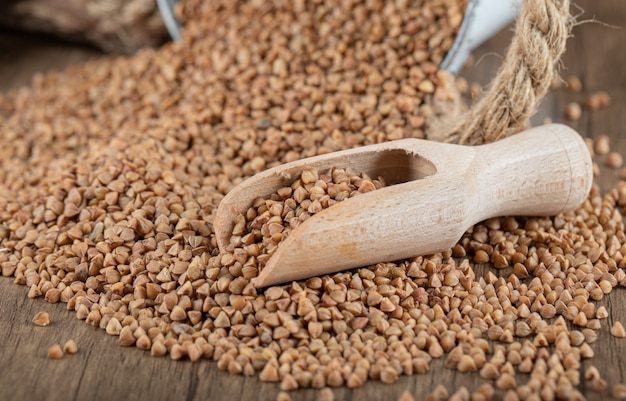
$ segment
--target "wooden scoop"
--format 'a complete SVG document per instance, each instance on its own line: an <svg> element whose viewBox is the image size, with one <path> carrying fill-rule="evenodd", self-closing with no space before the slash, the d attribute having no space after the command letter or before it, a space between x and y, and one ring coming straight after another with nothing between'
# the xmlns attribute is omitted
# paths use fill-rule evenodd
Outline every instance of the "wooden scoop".
<svg viewBox="0 0 626 401"><path fill-rule="evenodd" d="M214 224L218 245L222 251L228 248L236 216L245 212L256 197L268 197L281 187L290 185L306 167L324 171L332 167L351 168L357 173L364 172L371 177L383 177L389 186L345 200L314 215L300 225L280 244L258 277L252 280L253 286L262 287L389 261L430 254L452 248L470 226L488 218L507 215L553 215L572 210L581 204L589 193L592 183L592 161L585 143L575 131L563 125L546 125L485 145L473 147L448 144L416 139L405 139L312 157L282 165L262 172L245 181L228 193L219 205Z"/></svg>

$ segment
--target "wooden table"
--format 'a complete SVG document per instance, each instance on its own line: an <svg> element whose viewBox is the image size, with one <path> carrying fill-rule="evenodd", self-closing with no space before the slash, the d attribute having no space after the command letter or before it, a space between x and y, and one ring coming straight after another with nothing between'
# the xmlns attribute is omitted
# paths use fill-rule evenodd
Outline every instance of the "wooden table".
<svg viewBox="0 0 626 401"><path fill-rule="evenodd" d="M213 361L190 362L151 357L148 353L135 348L127 349L117 346L117 339L76 319L62 304L48 304L41 299L31 300L27 298L27 288L11 284L13 279L0 278L0 400L170 400L174 399L197 400L275 400L279 386L260 382L257 378L236 377L220 371ZM564 61L563 76L575 75L581 78L584 88L583 93L577 94L562 90L549 94L534 120L542 121L546 116L563 123L565 105L571 101L581 101L592 91L607 90L613 103L609 109L592 113L584 112L582 119L571 125L585 136L610 135L613 149L626 154L626 136L621 135L626 127L626 10L623 0L578 0L585 13L579 19L594 19L603 23L585 23L575 28ZM0 90L26 84L34 72L78 62L95 55L95 51L31 37L20 37L0 32ZM433 364L430 374L401 377L393 386L372 381L356 391L343 388L334 390L336 400L396 400L404 390L409 390L417 400L440 383L452 390L463 384L473 390L484 381L476 374L461 374L445 369L440 361ZM593 347L597 357L582 364L581 371L594 363L610 384L626 381L626 339L616 339L609 335L607 326L617 319L626 323L626 290L617 287L603 302L611 313L608 321L604 321L602 334ZM503 50L512 35L505 31L477 51L476 65L464 74L471 81L487 82L499 64ZM71 338L78 342L79 352L75 355L67 355L61 360L49 360L46 356L47 348L54 343L62 343ZM42 310L49 312L52 320L50 327L36 327L30 322L35 313ZM603 168L601 186L605 189L615 184L619 172ZM308 389L292 393L292 399L313 400L319 396L318 390ZM587 391L583 383L581 389L591 401L609 398L608 392L600 395Z"/></svg>

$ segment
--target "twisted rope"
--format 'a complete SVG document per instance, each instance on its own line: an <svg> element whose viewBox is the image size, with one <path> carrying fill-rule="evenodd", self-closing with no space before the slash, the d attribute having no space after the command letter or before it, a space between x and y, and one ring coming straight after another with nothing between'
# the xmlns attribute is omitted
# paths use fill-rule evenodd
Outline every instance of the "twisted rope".
<svg viewBox="0 0 626 401"><path fill-rule="evenodd" d="M459 127L447 135L446 142L474 145L491 142L516 133L526 128L530 117L534 114L539 104L547 92L554 77L558 76L559 63L573 24L573 19L570 14L570 0L525 0L515 28L515 35L505 57L504 62L486 93L465 115Z"/></svg>

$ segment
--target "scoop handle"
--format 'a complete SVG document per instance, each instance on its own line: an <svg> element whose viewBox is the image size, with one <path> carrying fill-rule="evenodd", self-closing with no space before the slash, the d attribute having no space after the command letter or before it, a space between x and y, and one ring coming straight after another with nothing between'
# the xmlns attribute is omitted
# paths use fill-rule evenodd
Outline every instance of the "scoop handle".
<svg viewBox="0 0 626 401"><path fill-rule="evenodd" d="M577 132L565 125L551 124L534 128L524 132L490 144L478 147L473 167L477 170L468 174L466 190L475 194L476 199L473 214L474 218L478 221L491 217L506 215L554 215L573 209L582 203L589 193L593 179L592 160L585 142Z"/></svg>
<svg viewBox="0 0 626 401"><path fill-rule="evenodd" d="M592 181L592 165L590 155L582 138L574 131L562 125L550 125L536 128L487 145L472 147L415 140L403 142L402 148L431 162L438 170L432 176L386 187L341 202L315 215L297 227L278 248L258 277L252 280L253 285L259 287L296 280L392 260L398 260L448 249L456 243L465 231L474 224L487 218L506 215L551 215L570 210L582 203L589 192Z"/></svg>

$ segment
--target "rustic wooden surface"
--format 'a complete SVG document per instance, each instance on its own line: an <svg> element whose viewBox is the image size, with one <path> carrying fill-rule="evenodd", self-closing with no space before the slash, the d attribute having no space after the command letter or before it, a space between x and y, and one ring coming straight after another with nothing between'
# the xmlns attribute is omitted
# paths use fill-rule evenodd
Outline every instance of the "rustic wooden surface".
<svg viewBox="0 0 626 401"><path fill-rule="evenodd" d="M279 386L260 382L257 378L235 377L219 371L213 361L189 362L150 357L148 353L134 348L128 350L118 346L116 339L75 319L63 304L48 304L41 299L31 300L27 298L27 287L12 285L12 279L0 277L0 400L107 400L122 399L169 400L174 399L197 400L275 400ZM599 90L608 90L612 103L609 109L592 113L585 112L580 120L572 126L586 136L610 135L613 149L626 154L626 136L622 135L626 125L626 10L623 0L580 0L576 2L585 12L579 19L594 19L605 24L588 23L575 27L564 61L563 76L576 75L581 78L585 90L580 95L561 90L548 95L535 119L540 121L547 117L562 122L565 105L571 101L582 101L588 93ZM0 31L0 91L28 84L32 73L81 61L97 54L93 50L66 45L32 36L19 38L13 34ZM461 374L444 369L442 361L436 361L428 374L400 378L393 386L371 381L358 390L334 389L336 400L396 400L404 390L409 390L417 400L440 383L452 391L463 384L471 390L484 382L477 374ZM615 339L608 332L608 326L616 320L626 322L626 290L617 288L603 301L610 313L609 321L604 321L601 337L593 346L597 356L581 366L581 373L591 364L596 365L610 384L626 381L626 339ZM475 66L463 74L471 81L488 82L501 60L502 51L510 37L510 32L504 32L479 49ZM54 343L62 343L71 338L77 342L80 351L75 355L67 355L61 360L49 360L46 356L47 348ZM53 323L47 327L36 327L30 322L35 313L42 310L49 312ZM319 394L318 390L309 389L291 393L294 400L315 400ZM605 190L615 183L618 173L602 167L604 176L600 184ZM609 393L598 394L588 391L583 384L581 388L589 400L609 399Z"/></svg>

